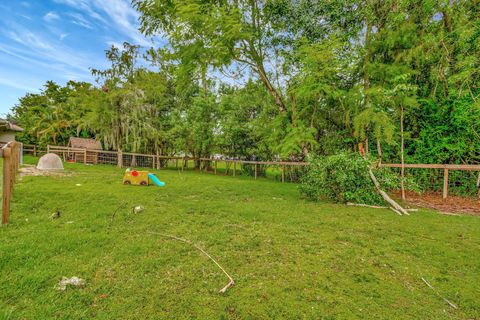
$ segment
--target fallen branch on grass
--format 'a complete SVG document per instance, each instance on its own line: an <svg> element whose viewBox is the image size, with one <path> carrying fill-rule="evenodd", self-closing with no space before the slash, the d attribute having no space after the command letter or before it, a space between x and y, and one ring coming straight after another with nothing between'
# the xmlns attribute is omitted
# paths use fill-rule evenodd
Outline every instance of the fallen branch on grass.
<svg viewBox="0 0 480 320"><path fill-rule="evenodd" d="M400 215L402 215L402 213L396 209L392 207L390 207L391 210Z"/></svg>
<svg viewBox="0 0 480 320"><path fill-rule="evenodd" d="M192 245L198 250L200 251L216 264L222 271L227 277L229 279L229 283L226 286L219 290L220 293L225 293L230 287L234 285L234 280L217 261L209 254L200 247L192 242L188 240L184 239L171 235L155 232L149 232L147 233L153 234L172 239L186 243Z"/></svg>
<svg viewBox="0 0 480 320"><path fill-rule="evenodd" d="M378 192L383 198L386 202L390 204L395 210L393 211L397 212L397 211L402 215L409 215L409 213L402 207L399 204L389 197L387 193L381 189L381 187L372 170L370 166L368 169L370 177L374 184Z"/></svg>
<svg viewBox="0 0 480 320"><path fill-rule="evenodd" d="M397 214L402 215L401 212L396 209L395 209L392 207L380 206L364 204L355 203L347 202L347 204L345 205L352 206L365 207L369 208L380 209L390 209L397 213ZM408 212L416 212L419 210L417 209L404 209Z"/></svg>
<svg viewBox="0 0 480 320"><path fill-rule="evenodd" d="M112 223L115 218L118 211L126 206L127 202L122 202L115 210L111 216L111 221Z"/></svg>
<svg viewBox="0 0 480 320"><path fill-rule="evenodd" d="M458 307L447 299L440 295L434 287L426 280L422 277L421 276L422 281L431 289L432 289L437 296L441 298L453 308L456 309L458 309Z"/></svg>
<svg viewBox="0 0 480 320"><path fill-rule="evenodd" d="M379 209L386 209L389 207L381 206L370 205L364 204L360 204L348 202L347 205L350 206L354 206L365 207Z"/></svg>

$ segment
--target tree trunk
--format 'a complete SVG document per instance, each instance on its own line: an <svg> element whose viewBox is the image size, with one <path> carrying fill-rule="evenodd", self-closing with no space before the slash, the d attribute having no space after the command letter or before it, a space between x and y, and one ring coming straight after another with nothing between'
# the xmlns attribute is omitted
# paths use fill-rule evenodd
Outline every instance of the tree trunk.
<svg viewBox="0 0 480 320"><path fill-rule="evenodd" d="M365 153L368 157L369 151L369 141L368 136L368 132L367 130L367 135L365 139Z"/></svg>
<svg viewBox="0 0 480 320"><path fill-rule="evenodd" d="M201 77L202 93L203 97L206 97L207 95L207 81L206 77L207 69L206 71L207 66L203 67L201 73Z"/></svg>
<svg viewBox="0 0 480 320"><path fill-rule="evenodd" d="M368 105L367 100L368 102L368 99L366 91L369 89L370 83L368 71L368 67L370 56L370 43L372 28L370 21L366 22L365 45L365 53L364 57L363 74L365 101L365 105Z"/></svg>
<svg viewBox="0 0 480 320"><path fill-rule="evenodd" d="M370 166L369 165L368 171L369 169L369 174L377 190L384 200L388 203L395 209L402 214L407 215L409 215L407 211L396 202L388 196L388 194L382 190L380 185L373 172Z"/></svg>
<svg viewBox="0 0 480 320"><path fill-rule="evenodd" d="M404 184L405 180L405 173L404 152L404 108L402 104L401 109L400 125L401 133L401 194L402 200L406 200L405 192L405 188Z"/></svg>
<svg viewBox="0 0 480 320"><path fill-rule="evenodd" d="M368 91L370 87L370 82L368 68L370 56L370 43L372 28L372 26L369 20L366 21L365 45L365 52L363 66L363 73L364 99L364 109L368 108L369 104L369 100ZM365 154L368 155L369 153L368 129L368 125L365 131Z"/></svg>
<svg viewBox="0 0 480 320"><path fill-rule="evenodd" d="M381 143L379 139L377 137L377 145L378 159L378 163L381 164L382 162L382 155L383 157Z"/></svg>
<svg viewBox="0 0 480 320"><path fill-rule="evenodd" d="M270 95L274 98L276 104L280 112L283 113L287 110L283 100L280 94L279 93L273 86L269 80L263 65L260 61L256 63L258 73L262 82L265 86Z"/></svg>

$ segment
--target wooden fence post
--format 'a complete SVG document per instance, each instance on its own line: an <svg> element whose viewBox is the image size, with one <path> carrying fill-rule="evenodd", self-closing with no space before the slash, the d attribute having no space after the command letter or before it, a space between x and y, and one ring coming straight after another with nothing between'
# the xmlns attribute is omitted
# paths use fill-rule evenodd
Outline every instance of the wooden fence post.
<svg viewBox="0 0 480 320"><path fill-rule="evenodd" d="M255 168L255 179L257 179L257 164L256 163L254 164Z"/></svg>
<svg viewBox="0 0 480 320"><path fill-rule="evenodd" d="M448 183L449 171L446 167L444 170L443 193L443 199L446 199L448 195Z"/></svg>
<svg viewBox="0 0 480 320"><path fill-rule="evenodd" d="M36 149L36 145L34 145L33 148L33 154L35 158L37 156Z"/></svg>
<svg viewBox="0 0 480 320"><path fill-rule="evenodd" d="M3 190L2 213L2 224L6 224L9 222L10 204L11 191L12 191L11 185L12 181L11 174L11 150L8 146L3 149Z"/></svg>
<svg viewBox="0 0 480 320"><path fill-rule="evenodd" d="M131 158L130 167L136 167L137 165L136 160L136 156L134 153Z"/></svg>
<svg viewBox="0 0 480 320"><path fill-rule="evenodd" d="M14 142L12 146L13 157L12 161L13 160L12 180L11 189L13 190L14 183L17 181L17 176L16 174L19 168L20 158L20 147L19 149L20 144L18 142Z"/></svg>
<svg viewBox="0 0 480 320"><path fill-rule="evenodd" d="M214 166L214 173L216 176L217 172L217 162L215 159Z"/></svg>
<svg viewBox="0 0 480 320"><path fill-rule="evenodd" d="M282 168L282 177L281 175L282 183L286 182L285 181L285 165L283 165Z"/></svg>
<svg viewBox="0 0 480 320"><path fill-rule="evenodd" d="M155 169L155 156L152 155L152 168Z"/></svg>
<svg viewBox="0 0 480 320"><path fill-rule="evenodd" d="M233 165L234 163L233 176L236 176L236 162L234 159Z"/></svg>
<svg viewBox="0 0 480 320"><path fill-rule="evenodd" d="M480 171L479 171L476 185L478 190L478 198L480 198Z"/></svg>
<svg viewBox="0 0 480 320"><path fill-rule="evenodd" d="M123 155L121 150L120 149L117 153L117 166L118 168L122 168L123 166Z"/></svg>
<svg viewBox="0 0 480 320"><path fill-rule="evenodd" d="M88 163L87 162L87 149L84 149L84 164Z"/></svg>
<svg viewBox="0 0 480 320"><path fill-rule="evenodd" d="M47 145L47 153L50 153L50 145Z"/></svg>

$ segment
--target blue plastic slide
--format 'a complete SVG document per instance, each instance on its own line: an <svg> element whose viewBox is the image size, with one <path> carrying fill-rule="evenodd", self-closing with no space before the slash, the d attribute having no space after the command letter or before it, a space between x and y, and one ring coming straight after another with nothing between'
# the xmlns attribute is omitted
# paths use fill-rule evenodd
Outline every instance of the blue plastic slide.
<svg viewBox="0 0 480 320"><path fill-rule="evenodd" d="M165 185L165 183L159 180L155 175L156 174L150 173L148 173L148 177L153 181L153 183L160 187L166 186Z"/></svg>

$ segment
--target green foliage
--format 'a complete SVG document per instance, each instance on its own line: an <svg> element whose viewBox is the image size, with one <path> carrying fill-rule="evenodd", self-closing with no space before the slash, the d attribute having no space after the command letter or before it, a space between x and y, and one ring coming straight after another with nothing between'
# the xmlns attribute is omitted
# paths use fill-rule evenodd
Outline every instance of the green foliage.
<svg viewBox="0 0 480 320"><path fill-rule="evenodd" d="M112 47L105 53L110 66L105 70L92 70L100 85L70 82L63 87L48 81L41 94L29 94L22 98L9 117L27 130L18 135L21 141L42 144L65 144L69 136L97 137L108 148L150 153L185 154L208 157L217 154L244 159L275 160L303 160L310 154L323 156L355 151L358 143L366 144L371 155L383 150L383 162L400 162L403 135L406 163L480 163L480 55L480 6L474 1L355 1L351 0L315 1L270 0L265 2L252 1L134 0L133 4L140 14L141 30L148 35L160 34L168 43L164 46L145 50L125 42L121 48ZM435 178L419 171L423 182Z"/></svg>
<svg viewBox="0 0 480 320"><path fill-rule="evenodd" d="M379 139L385 142L389 143L393 143L393 139L395 127L392 122L390 117L383 111L376 111L371 108L367 108L361 112L355 117L354 122L354 126L356 135L362 140L366 138L367 132L367 128L371 130L374 138Z"/></svg>
<svg viewBox="0 0 480 320"><path fill-rule="evenodd" d="M367 204L382 204L383 200L376 190L368 172L369 161L365 160L358 155L342 153L337 155L325 157L311 157L305 175L303 176L300 188L301 193L307 197L314 200L325 199L343 203L349 202ZM375 173L384 190L391 190L398 185L398 178L393 174L384 170L376 170Z"/></svg>
<svg viewBox="0 0 480 320"><path fill-rule="evenodd" d="M19 141L26 143L35 143L44 146L48 144L65 144L70 136L91 136L91 131L87 128L78 126L80 119L87 118L89 97L95 90L91 85L87 83L70 81L63 87L49 80L45 85L44 90L38 94L28 94L20 99L19 104L12 109L13 113L13 118L18 124L27 130L18 134ZM71 101L80 101L86 105L86 108L77 108Z"/></svg>

